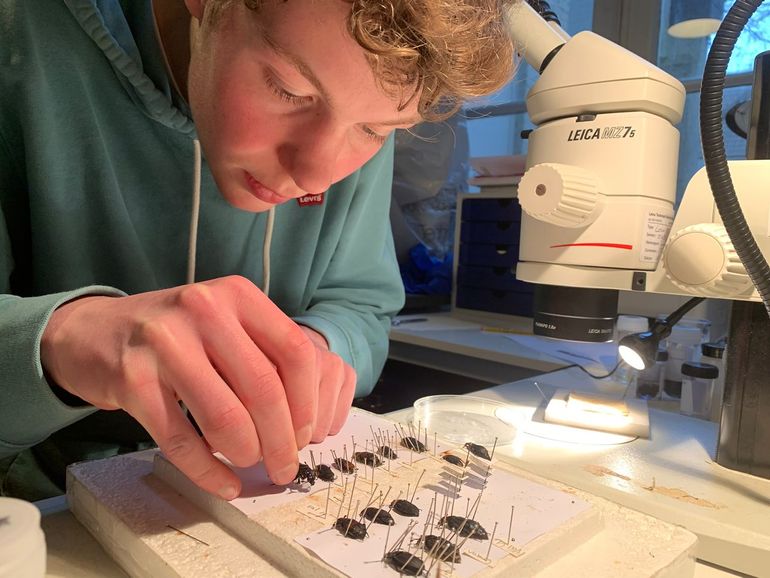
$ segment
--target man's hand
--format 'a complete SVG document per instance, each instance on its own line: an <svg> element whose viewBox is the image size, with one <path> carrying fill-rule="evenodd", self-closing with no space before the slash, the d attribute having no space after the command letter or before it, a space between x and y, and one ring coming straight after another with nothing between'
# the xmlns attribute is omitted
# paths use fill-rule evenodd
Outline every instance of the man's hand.
<svg viewBox="0 0 770 578"><path fill-rule="evenodd" d="M124 409L145 427L169 460L201 487L230 500L240 493L240 481L234 473L211 454L211 450L220 452L237 467L248 467L263 459L271 479L278 484L290 483L298 470L298 449L338 431L346 419L355 389L355 371L330 351L322 335L294 323L251 282L241 277L231 277L126 297L86 297L65 304L54 312L42 337L41 360L49 376L66 391L101 409ZM178 404L183 400L205 436L201 440Z"/></svg>

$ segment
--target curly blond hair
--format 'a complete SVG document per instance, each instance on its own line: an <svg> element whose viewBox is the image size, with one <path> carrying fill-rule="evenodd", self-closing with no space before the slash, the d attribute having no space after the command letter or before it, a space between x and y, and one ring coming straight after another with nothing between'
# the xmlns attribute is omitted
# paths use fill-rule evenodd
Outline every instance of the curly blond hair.
<svg viewBox="0 0 770 578"><path fill-rule="evenodd" d="M410 87L414 90L402 97L402 107L418 97L418 111L424 119L434 121L450 116L467 100L487 95L497 90L510 80L515 68L513 43L505 24L505 13L514 0L347 0L352 5L347 27L350 34L363 49L382 88L391 93ZM216 0L210 2L209 18L214 19L223 8L236 0ZM258 11L266 0L242 0L249 9Z"/></svg>

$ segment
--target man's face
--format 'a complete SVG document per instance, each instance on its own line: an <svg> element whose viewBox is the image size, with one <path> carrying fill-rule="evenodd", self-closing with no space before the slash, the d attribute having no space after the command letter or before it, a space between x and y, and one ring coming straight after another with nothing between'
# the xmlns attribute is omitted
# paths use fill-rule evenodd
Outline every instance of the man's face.
<svg viewBox="0 0 770 578"><path fill-rule="evenodd" d="M330 185L357 170L379 150L388 134L396 128L412 126L418 119L415 98L405 110L399 111L402 94L387 95L378 86L362 49L345 29L351 4L342 0L267 2L258 15L237 2L212 26L204 24L199 45L193 48L189 72L188 96L201 143L214 177L226 200L237 208L258 212L296 197L325 191Z"/></svg>

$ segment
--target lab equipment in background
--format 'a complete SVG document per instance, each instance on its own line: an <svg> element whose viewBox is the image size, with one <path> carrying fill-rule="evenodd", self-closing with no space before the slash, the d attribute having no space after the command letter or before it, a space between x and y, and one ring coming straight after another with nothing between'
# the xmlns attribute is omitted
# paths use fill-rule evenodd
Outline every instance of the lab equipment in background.
<svg viewBox="0 0 770 578"><path fill-rule="evenodd" d="M719 376L719 369L713 365L697 362L687 362L682 364L681 369L682 375L680 413L690 416L710 420L714 380Z"/></svg>
<svg viewBox="0 0 770 578"><path fill-rule="evenodd" d="M701 334L701 343L705 343L711 341L711 321L704 319L700 319L685 317L676 322L676 325L683 327L688 327L697 329ZM665 314L659 314L656 319L659 321L665 320L666 316ZM666 345L665 339L661 341L661 345Z"/></svg>
<svg viewBox="0 0 770 578"><path fill-rule="evenodd" d="M462 115L457 114L440 123L421 123L407 131L397 131L395 138L394 167L391 209L390 213L397 256L400 264L408 262L410 249L416 244L423 244L431 256L441 261L452 252L456 201L458 195L467 190L469 148L466 121Z"/></svg>
<svg viewBox="0 0 770 578"><path fill-rule="evenodd" d="M520 279L534 283L611 290L627 290L713 297L770 302L770 272L761 250L770 254L769 198L763 192L763 183L770 181L770 162L762 160L733 161L726 163L722 139L721 94L729 51L751 13L746 7L731 9L716 39L704 74L701 123L706 167L694 175L674 216L678 132L674 126L681 118L685 92L681 83L644 60L586 31L564 41L523 2L516 2L511 13L511 31L521 43L522 56L542 74L528 95L527 110L536 127L529 135L527 169L519 185L519 196L524 212L522 220L521 261L516 271ZM759 0L745 1L755 9Z"/></svg>
<svg viewBox="0 0 770 578"><path fill-rule="evenodd" d="M413 405L414 410L412 423L416 429L437 434L442 439L460 445L471 442L490 447L496 445L502 447L512 444L517 432L517 424L521 419L516 410L509 404L485 398L462 395L434 395L417 399ZM434 439L430 438L424 444L431 449Z"/></svg>
<svg viewBox="0 0 770 578"><path fill-rule="evenodd" d="M515 271L519 258L519 237L521 217L521 210L512 190L501 186L502 191L465 194L458 198L455 250L452 290L452 313L459 317L475 320L481 320L494 315L499 323L500 315L532 317L534 285L516 279Z"/></svg>
<svg viewBox="0 0 770 578"><path fill-rule="evenodd" d="M664 349L659 349L656 354L655 359L655 363L638 372L635 385L636 397L640 399L651 400L660 399L664 384L666 372L666 368L669 357L668 351Z"/></svg>
<svg viewBox="0 0 770 578"><path fill-rule="evenodd" d="M649 411L645 401L631 398L621 399L601 394L592 394L564 389L556 389L547 404L543 416L543 422L598 431L646 438L650 437Z"/></svg>
<svg viewBox="0 0 770 578"><path fill-rule="evenodd" d="M45 536L40 525L41 511L32 504L23 500L6 497L0 497L0 578L43 578L46 574L46 545Z"/></svg>
<svg viewBox="0 0 770 578"><path fill-rule="evenodd" d="M712 396L710 421L720 422L724 393L725 370L724 365L726 348L724 343L715 342L701 344L701 358L704 363L708 363L717 367L719 372L718 376L714 381Z"/></svg>
<svg viewBox="0 0 770 578"><path fill-rule="evenodd" d="M649 322L646 317L631 315L618 315L615 327L615 340L618 344L621 339L627 335L644 332L648 330L649 326ZM615 381L626 386L633 385L639 373L639 371L624 361L619 353L617 360L619 364L614 377Z"/></svg>
<svg viewBox="0 0 770 578"><path fill-rule="evenodd" d="M680 399L682 388L682 367L684 363L693 362L700 360L700 348L702 341L702 331L697 327L677 324L672 329L667 341L667 349L669 357L666 367L663 395L663 399Z"/></svg>
<svg viewBox="0 0 770 578"><path fill-rule="evenodd" d="M770 478L770 430L761 421L770 409L766 386L770 368L770 355L749 357L749 351L767 351L770 340L767 317L770 312L770 226L770 199L765 190L770 174L770 52L759 55L755 61L752 117L746 161L727 161L724 147L722 102L727 69L734 44L762 0L743 0L734 2L712 42L701 83L701 138L705 167L692 178L674 216L678 133L674 126L681 119L685 93L682 83L635 55L586 31L571 37L543 19L525 2L515 2L510 10L509 27L523 58L542 75L527 97L527 111L536 128L529 134L527 170L519 185L519 195L524 211L517 278L531 283L611 290L625 290L761 302L762 308L733 306L725 387L727 391L716 461L727 467ZM646 351L652 359L658 346L651 333Z"/></svg>

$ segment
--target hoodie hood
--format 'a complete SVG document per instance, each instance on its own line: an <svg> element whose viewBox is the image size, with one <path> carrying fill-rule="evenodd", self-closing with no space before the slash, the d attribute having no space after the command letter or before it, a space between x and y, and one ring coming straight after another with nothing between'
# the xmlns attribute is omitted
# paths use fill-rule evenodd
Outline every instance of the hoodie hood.
<svg viewBox="0 0 770 578"><path fill-rule="evenodd" d="M111 64L117 78L134 103L149 117L165 126L186 134L191 138L196 138L195 128L187 110L183 111L179 107L187 108L180 99L175 103L174 93L169 81L157 35L152 33L156 29L150 1L134 0L121 3L117 0L63 0L67 7L87 35L91 38ZM134 35L134 30L146 32L142 35Z"/></svg>

